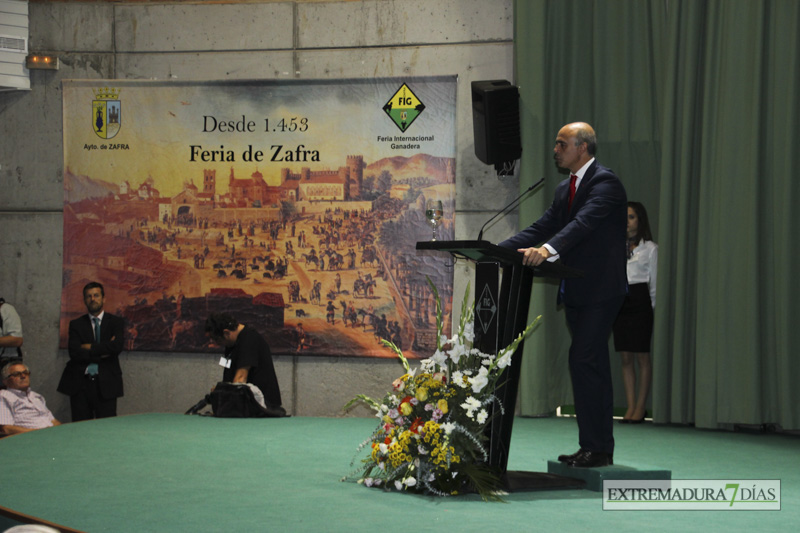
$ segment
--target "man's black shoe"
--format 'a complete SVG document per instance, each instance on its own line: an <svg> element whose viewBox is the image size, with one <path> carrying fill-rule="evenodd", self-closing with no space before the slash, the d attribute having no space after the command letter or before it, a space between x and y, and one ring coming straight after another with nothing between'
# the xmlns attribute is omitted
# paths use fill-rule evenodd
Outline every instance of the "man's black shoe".
<svg viewBox="0 0 800 533"><path fill-rule="evenodd" d="M613 455L603 452L594 452L586 450L582 450L571 460L567 462L568 465L573 467L586 468L599 467L613 465Z"/></svg>
<svg viewBox="0 0 800 533"><path fill-rule="evenodd" d="M585 451L585 450L581 448L576 452L572 454L566 455L559 455L558 457L558 461L567 463L573 460L577 457L583 452Z"/></svg>

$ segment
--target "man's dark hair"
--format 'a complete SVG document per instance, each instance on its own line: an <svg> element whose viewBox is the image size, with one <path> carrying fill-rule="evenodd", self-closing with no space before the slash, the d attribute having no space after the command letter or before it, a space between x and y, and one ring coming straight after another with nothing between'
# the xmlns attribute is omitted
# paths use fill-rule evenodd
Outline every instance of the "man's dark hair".
<svg viewBox="0 0 800 533"><path fill-rule="evenodd" d="M85 285L83 289L83 294L85 298L86 293L89 289L98 288L99 288L103 297L105 296L104 293L104 288L102 284L98 282L94 281Z"/></svg>
<svg viewBox="0 0 800 533"><path fill-rule="evenodd" d="M646 209L642 203L633 201L629 201L627 206L633 209L637 216L638 220L637 234L633 237L635 242L644 241L652 241L653 239Z"/></svg>
<svg viewBox="0 0 800 533"><path fill-rule="evenodd" d="M208 316L205 325L205 332L215 338L222 338L225 330L235 331L239 324L237 319L232 315L228 313L213 313Z"/></svg>

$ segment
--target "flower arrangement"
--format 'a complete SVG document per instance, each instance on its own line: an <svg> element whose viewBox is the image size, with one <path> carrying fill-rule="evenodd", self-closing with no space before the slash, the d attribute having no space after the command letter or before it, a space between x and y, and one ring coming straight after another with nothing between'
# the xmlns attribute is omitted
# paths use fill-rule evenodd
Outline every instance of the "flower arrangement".
<svg viewBox="0 0 800 533"><path fill-rule="evenodd" d="M431 357L421 361L419 367L412 370L407 359L393 343L383 340L384 344L396 353L406 372L392 383L392 389L379 402L364 395L358 395L346 405L345 409L361 401L374 409L380 421L372 435L360 445L358 453L366 449L368 454L353 474L365 486L419 492L440 496L454 495L465 490L475 490L485 499L497 499L498 476L489 468L486 430L494 408L503 413L503 407L493 391L521 341L529 334L541 318L537 317L510 345L495 355L486 354L473 347L474 333L474 306L467 304L468 286L462 307L457 334L448 339L442 333L442 308L437 288L428 280L436 299L437 349Z"/></svg>

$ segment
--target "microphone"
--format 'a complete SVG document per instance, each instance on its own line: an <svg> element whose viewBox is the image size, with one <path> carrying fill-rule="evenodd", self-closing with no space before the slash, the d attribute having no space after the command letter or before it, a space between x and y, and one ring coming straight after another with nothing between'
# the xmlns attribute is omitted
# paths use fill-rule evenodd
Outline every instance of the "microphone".
<svg viewBox="0 0 800 533"><path fill-rule="evenodd" d="M483 224L478 235L478 241L482 240L484 230L488 224L499 216L505 213L510 209L514 207L520 203L522 198L527 194L536 188L544 182L546 178L541 178L540 180L529 187L509 204L493 216Z"/></svg>

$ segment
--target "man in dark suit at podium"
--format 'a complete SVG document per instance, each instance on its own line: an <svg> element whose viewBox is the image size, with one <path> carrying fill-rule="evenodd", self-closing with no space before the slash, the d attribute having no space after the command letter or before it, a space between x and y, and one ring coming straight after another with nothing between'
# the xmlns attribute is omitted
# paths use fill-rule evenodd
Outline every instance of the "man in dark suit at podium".
<svg viewBox="0 0 800 533"><path fill-rule="evenodd" d="M123 387L122 374L118 357L124 346L124 323L123 319L104 311L104 288L99 282L90 282L83 288L83 297L88 313L71 321L69 325L68 347L69 359L61 377L57 390L70 396L72 421L76 421L116 416L117 398L123 396Z"/></svg>
<svg viewBox="0 0 800 533"><path fill-rule="evenodd" d="M625 190L618 176L595 160L596 134L589 124L579 122L566 125L559 131L554 149L554 158L558 168L570 170L571 176L556 187L554 201L539 220L509 239L500 243L503 247L516 249L524 254L523 264L533 266L560 258L565 265L584 271L584 277L563 280L559 291L558 302L564 304L572 341L569 352L569 362L579 433L579 451L559 456L559 461L578 467L593 467L613 464L613 397L608 345L611 329L627 291L626 264L626 231L627 199Z"/></svg>

